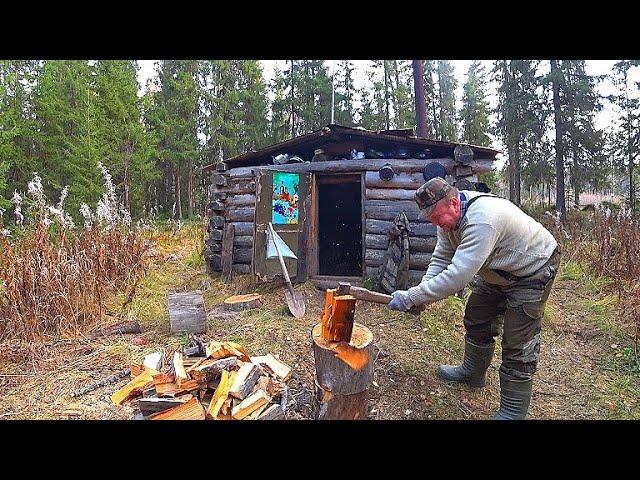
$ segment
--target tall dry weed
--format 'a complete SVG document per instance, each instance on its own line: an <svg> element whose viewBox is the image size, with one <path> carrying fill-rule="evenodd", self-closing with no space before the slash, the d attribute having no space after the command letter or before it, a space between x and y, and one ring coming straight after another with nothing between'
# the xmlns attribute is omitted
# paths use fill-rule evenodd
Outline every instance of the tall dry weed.
<svg viewBox="0 0 640 480"><path fill-rule="evenodd" d="M622 310L622 319L629 319L635 327L635 338L634 349L637 355L640 339L640 220L632 215L628 209L622 208L616 212L606 208L599 208L589 212L570 212L567 221L563 226L554 215L548 216L545 222L561 244L565 255L585 266L594 273L614 280L608 288L616 292L619 299L619 305Z"/></svg>
<svg viewBox="0 0 640 480"><path fill-rule="evenodd" d="M101 166L105 180L105 193L98 203L95 215L87 205L82 205L81 213L85 220L83 228L76 228L70 215L64 211L64 201L69 191L65 188L57 205L51 207L44 196L40 178L36 174L24 197L16 192L14 198L16 222L12 233L0 224L0 340L14 339L35 340L45 337L73 335L102 321L105 314L105 299L117 293L125 293L124 307L131 300L147 268L146 254L154 241L150 231L132 226L130 214L118 204L109 172Z"/></svg>

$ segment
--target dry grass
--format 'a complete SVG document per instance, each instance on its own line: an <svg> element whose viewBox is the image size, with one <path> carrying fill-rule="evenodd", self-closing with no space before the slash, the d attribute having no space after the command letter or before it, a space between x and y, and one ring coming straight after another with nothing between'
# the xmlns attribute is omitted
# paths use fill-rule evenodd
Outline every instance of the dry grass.
<svg viewBox="0 0 640 480"><path fill-rule="evenodd" d="M294 287L304 294L308 313L298 320L288 314L282 285L252 283L249 277L237 276L232 285L226 285L219 276L207 276L203 266L193 262L202 244L199 224L158 231L158 242L151 252L152 266L125 312L127 318L139 320L145 332L141 335L120 335L93 340L78 338L34 343L35 360L26 362L6 349L0 372L0 416L7 418L133 418L134 408L113 406L108 397L125 383L126 379L75 399L70 398L70 393L90 382L113 374L156 349L169 350L189 342L185 336L170 336L165 296L170 292L197 289L203 289L209 320L208 339L239 341L254 355L273 352L293 368L293 376L289 383L291 396L287 418L300 419L312 418L314 363L310 340L311 329L319 320L325 295L308 283ZM542 334L542 348L538 374L535 378L530 417L538 419L571 419L640 418L640 373L634 371L625 353L631 344L630 333L613 320L616 311L593 312L589 305L607 295L592 286L601 284L597 278L568 279L576 268L564 266L549 301ZM487 388L477 390L441 383L434 372L438 364L458 362L461 358L464 330L462 322L464 300L453 297L433 305L419 317L393 312L382 306L358 302L355 319L372 330L376 347L374 382L370 390L370 419L482 419L490 417L499 404L499 348L489 371ZM227 296L254 291L261 293L265 301L261 308L236 314L224 314L218 306ZM115 297L106 303L119 306L122 301ZM620 328L611 330L608 322Z"/></svg>

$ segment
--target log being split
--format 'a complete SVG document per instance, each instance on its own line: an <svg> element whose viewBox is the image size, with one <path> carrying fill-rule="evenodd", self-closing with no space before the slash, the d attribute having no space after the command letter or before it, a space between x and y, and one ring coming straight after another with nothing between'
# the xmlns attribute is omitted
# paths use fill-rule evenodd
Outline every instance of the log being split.
<svg viewBox="0 0 640 480"><path fill-rule="evenodd" d="M355 309L355 298L349 295L335 296L335 289L329 289L326 295L325 304L320 323L315 326L312 331L313 346L316 369L315 415L317 419L364 419L367 415L367 390L373 379L373 335L369 329L353 321Z"/></svg>

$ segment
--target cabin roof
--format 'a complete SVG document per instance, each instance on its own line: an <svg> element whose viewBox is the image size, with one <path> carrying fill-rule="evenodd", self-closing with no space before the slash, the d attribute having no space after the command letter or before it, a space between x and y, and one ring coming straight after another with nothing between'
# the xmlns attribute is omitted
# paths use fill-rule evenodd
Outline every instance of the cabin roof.
<svg viewBox="0 0 640 480"><path fill-rule="evenodd" d="M430 157L435 158L449 157L453 158L453 149L458 145L468 145L473 152L476 159L489 159L493 160L499 151L492 148L416 137L413 133L413 129L381 130L373 131L334 124L330 124L318 130L255 151L251 151L223 160L230 168L271 164L273 156L286 153L300 156L306 161L311 160L315 150L329 145L338 146L352 142L356 142L373 149L384 150L401 148L415 152L428 149ZM204 166L203 171L215 169L216 163Z"/></svg>

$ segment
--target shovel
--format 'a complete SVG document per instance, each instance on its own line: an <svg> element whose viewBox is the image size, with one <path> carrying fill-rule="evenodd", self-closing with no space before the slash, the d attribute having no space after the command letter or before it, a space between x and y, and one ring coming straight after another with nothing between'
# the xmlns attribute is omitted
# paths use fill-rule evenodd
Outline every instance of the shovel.
<svg viewBox="0 0 640 480"><path fill-rule="evenodd" d="M306 309L302 292L294 292L285 263L277 241L275 240L277 235L275 232L271 223L268 224L274 242L273 242L279 259L286 282L288 290L285 293L286 302L290 312L295 318L300 318L304 316Z"/></svg>

